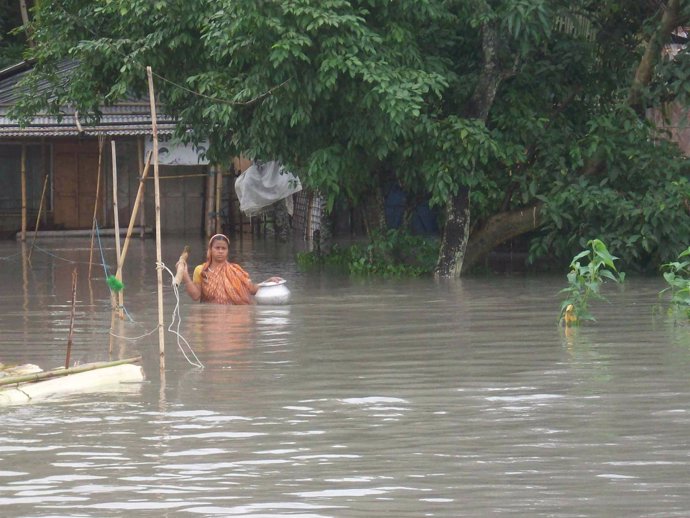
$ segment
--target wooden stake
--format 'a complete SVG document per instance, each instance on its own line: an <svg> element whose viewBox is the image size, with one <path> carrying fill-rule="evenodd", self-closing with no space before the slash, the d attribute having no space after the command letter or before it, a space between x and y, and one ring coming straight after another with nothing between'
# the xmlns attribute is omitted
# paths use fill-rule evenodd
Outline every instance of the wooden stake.
<svg viewBox="0 0 690 518"><path fill-rule="evenodd" d="M209 238L213 233L213 220L212 216L213 210L215 171L214 166L209 166L206 188L206 201L205 226L206 238Z"/></svg>
<svg viewBox="0 0 690 518"><path fill-rule="evenodd" d="M164 336L163 301L162 268L160 214L160 198L159 175L158 148L158 137L157 120L154 89L151 66L147 66L147 73L152 125L152 143L154 167L155 226L156 248L157 274L158 314L159 347L160 365L160 370L164 373L165 365Z"/></svg>
<svg viewBox="0 0 690 518"><path fill-rule="evenodd" d="M75 313L76 300L77 282L77 269L75 268L72 274L72 296L71 309L69 331L67 346L65 365L65 369L68 369L70 360L72 344L73 333Z"/></svg>
<svg viewBox="0 0 690 518"><path fill-rule="evenodd" d="M144 190L145 180L148 174L149 168L151 161L151 153L149 153L147 157L146 164L140 178L140 182L129 223L129 224L123 247L118 259L116 277L121 280L122 276L122 270L128 249L132 232L137 215L137 212L141 203Z"/></svg>
<svg viewBox="0 0 690 518"><path fill-rule="evenodd" d="M19 2L22 21L28 44L32 49L35 45L33 36L33 32L30 25L29 10L27 6L26 0L20 0Z"/></svg>
<svg viewBox="0 0 690 518"><path fill-rule="evenodd" d="M145 183L142 183L142 199L140 209L140 238L144 239L145 235L145 200L144 195L145 187ZM138 160L139 170L141 171L144 167L144 136L137 139ZM147 163L150 163L150 154L148 160L147 158Z"/></svg>
<svg viewBox="0 0 690 518"><path fill-rule="evenodd" d="M21 152L21 162L20 166L21 170L21 231L20 237L21 241L25 241L27 228L27 208L26 163L26 145L22 143Z"/></svg>
<svg viewBox="0 0 690 518"><path fill-rule="evenodd" d="M222 168L219 166L217 166L216 171L216 185L215 208L215 233L221 233L221 204L222 182Z"/></svg>
<svg viewBox="0 0 690 518"><path fill-rule="evenodd" d="M99 150L98 163L96 187L96 191L93 214L91 238L89 262L88 277L89 282L91 279L91 274L93 261L94 239L97 217L98 204L100 196L100 185L103 150L105 138L102 136L98 136L99 144Z"/></svg>
<svg viewBox="0 0 690 518"><path fill-rule="evenodd" d="M117 260L116 261L119 265L121 258L121 249L119 219L119 213L117 191L118 190L117 173L116 144L114 140L111 141L112 182L113 194L113 213L115 232L116 256ZM123 292L121 289L117 294L117 302L118 312L121 319L124 319L123 304L124 306L123 296ZM122 275L119 269L116 274L116 278L120 281L122 281ZM113 294L113 304L115 301L115 297Z"/></svg>
<svg viewBox="0 0 690 518"><path fill-rule="evenodd" d="M28 256L28 261L30 262L33 249L37 235L44 199L48 181L48 175L45 175L44 182L41 195L38 212L32 241Z"/></svg>

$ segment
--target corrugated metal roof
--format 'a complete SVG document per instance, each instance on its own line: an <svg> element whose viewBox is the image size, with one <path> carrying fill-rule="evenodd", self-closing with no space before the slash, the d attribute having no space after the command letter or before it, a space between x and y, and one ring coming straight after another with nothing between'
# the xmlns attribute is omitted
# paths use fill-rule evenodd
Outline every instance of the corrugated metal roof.
<svg viewBox="0 0 690 518"><path fill-rule="evenodd" d="M101 107L101 114L97 124L91 121L95 118L80 115L78 123L73 107L63 107L61 117L43 114L37 114L26 127L21 127L16 120L10 119L7 115L10 108L18 100L20 93L16 85L31 70L31 64L24 62L0 71L0 137L47 136L76 136L85 134L96 135L146 135L152 132L149 102L133 100ZM172 133L175 128L175 121L172 117L157 113L158 132L166 134ZM77 63L73 61L65 61L59 66L58 75L68 80L71 73L77 69ZM46 89L49 84L43 83L38 86L39 91Z"/></svg>
<svg viewBox="0 0 690 518"><path fill-rule="evenodd" d="M32 70L33 64L25 61L12 66L0 71L0 106L15 104L22 94L21 89L16 85ZM56 75L64 82L69 81L70 77L78 68L78 63L73 60L64 60L56 67ZM36 86L38 95L47 90L50 86L49 81L41 80Z"/></svg>
<svg viewBox="0 0 690 518"><path fill-rule="evenodd" d="M142 135L147 135L152 133L150 124L142 125L132 124L128 125L105 126L82 126L83 131L80 132L76 126L29 126L22 128L18 126L4 126L0 125L0 138L5 137L36 137L94 135L116 136L129 135L127 136ZM175 128L175 125L159 124L158 129L158 134L172 134Z"/></svg>

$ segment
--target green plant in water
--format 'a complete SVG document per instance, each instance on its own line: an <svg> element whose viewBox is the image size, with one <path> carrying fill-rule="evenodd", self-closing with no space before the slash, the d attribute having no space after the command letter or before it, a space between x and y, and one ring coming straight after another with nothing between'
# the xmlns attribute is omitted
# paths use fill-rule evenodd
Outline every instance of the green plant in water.
<svg viewBox="0 0 690 518"><path fill-rule="evenodd" d="M600 239L594 239L587 242L588 249L577 254L570 263L570 271L567 276L568 286L559 292L567 295L561 306L560 317L564 319L567 307L572 304L575 317L574 324L584 320L595 320L588 310L590 299L606 300L600 292L602 286L606 279L616 282L624 282L625 272L618 272L613 262L619 258L610 254L605 244Z"/></svg>
<svg viewBox="0 0 690 518"><path fill-rule="evenodd" d="M684 313L686 317L690 319L690 258L690 247L679 254L677 260L669 263L663 264L661 268L665 280L669 286L659 293L660 297L663 293L671 291L671 306L675 309Z"/></svg>

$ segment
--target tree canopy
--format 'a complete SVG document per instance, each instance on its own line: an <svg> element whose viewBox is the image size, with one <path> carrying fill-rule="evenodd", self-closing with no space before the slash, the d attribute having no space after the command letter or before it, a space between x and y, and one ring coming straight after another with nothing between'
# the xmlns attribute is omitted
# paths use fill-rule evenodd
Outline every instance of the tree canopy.
<svg viewBox="0 0 690 518"><path fill-rule="evenodd" d="M596 236L631 267L651 267L669 259L687 246L689 234L687 159L645 116L649 109L663 110L670 103L687 104L690 56L684 47L673 60L661 53L675 29L686 24L690 10L687 1L649 2L570 0L117 0L43 0L33 11L32 34L36 45L27 52L37 65L27 84L54 77L57 64L64 59L78 60L80 67L69 82L58 82L42 96L27 96L14 112L19 117L73 103L81 113L98 113L98 106L135 94L145 95L145 65L157 73L157 91L168 112L178 117L180 132L194 140L209 139L213 156L219 160L235 154L279 160L301 177L302 183L326 194L330 207L339 196L356 203L372 202L389 184L399 184L411 198L426 198L441 211L443 233L437 268L438 276L458 276L503 241L528 233L532 239L531 255L569 256Z"/></svg>
<svg viewBox="0 0 690 518"><path fill-rule="evenodd" d="M16 63L21 60L22 55L26 42L23 31L14 32L16 29L22 26L22 20L18 1L14 0L0 0L0 69Z"/></svg>

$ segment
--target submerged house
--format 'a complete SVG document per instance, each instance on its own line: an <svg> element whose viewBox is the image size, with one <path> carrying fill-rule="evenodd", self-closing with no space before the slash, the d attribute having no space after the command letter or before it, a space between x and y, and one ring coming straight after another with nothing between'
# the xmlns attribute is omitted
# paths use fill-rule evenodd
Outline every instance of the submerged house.
<svg viewBox="0 0 690 518"><path fill-rule="evenodd" d="M99 227L112 227L114 223L113 202L113 188L115 184L120 227L127 228L139 185L146 149L151 147L151 115L148 101L133 100L102 107L102 116L96 124L90 124L80 120L79 114L69 107L63 107L61 117L38 113L24 128L7 115L19 98L18 83L31 69L31 63L23 62L0 71L0 233L6 237L13 236L22 228L22 214L29 230L34 229L40 206L42 210L38 227L42 230L91 230L95 211ZM163 232L194 233L213 231L215 222L210 220L217 193L215 178L219 171L199 159L199 154L190 148L168 145L176 122L169 116L157 114L159 146L159 169L161 196L161 224ZM140 214L139 227L150 227L154 224L153 171L151 167ZM57 73L66 77L77 68L75 64L66 62ZM113 141L115 149L116 176L113 176Z"/></svg>
<svg viewBox="0 0 690 518"><path fill-rule="evenodd" d="M62 107L60 117L48 114L37 114L23 127L8 114L20 97L19 84L32 67L32 63L22 62L0 71L0 237L14 237L22 228L58 231L91 231L94 218L100 228L114 227L114 200L116 196L119 226L122 232L129 225L138 191L145 158L152 145L152 121L148 100L130 100L102 107L98 122L90 123L69 106ZM280 215L285 212L285 205L294 206L288 226L294 236L310 241L317 235L322 240L326 234L322 223L325 205L317 193L305 191L296 194L294 199L268 208L257 217L249 218L240 212L234 186L236 176L251 165L251 161L235 158L227 171L204 160L203 151L173 140L176 120L158 112L157 119L161 205L161 229L163 233L209 235L221 231L230 234L267 235L267 229L286 238L288 229ZM152 167L145 182L145 192L135 225L141 234L155 224L153 174ZM66 80L77 68L76 62L64 62L57 73Z"/></svg>

